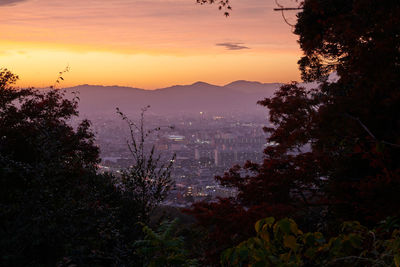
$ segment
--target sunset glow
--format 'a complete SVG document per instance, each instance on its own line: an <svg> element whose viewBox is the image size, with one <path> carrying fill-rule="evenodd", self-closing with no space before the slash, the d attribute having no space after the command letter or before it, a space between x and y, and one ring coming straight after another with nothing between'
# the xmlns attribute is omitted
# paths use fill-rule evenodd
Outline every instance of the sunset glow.
<svg viewBox="0 0 400 267"><path fill-rule="evenodd" d="M71 69L62 86L69 86L81 84L122 85L151 89L177 84L189 84L199 80L220 85L239 79L266 82L287 82L300 79L297 63L300 53L296 39L288 25L284 23L280 14L273 11L274 2L262 0L241 1L232 1L233 10L231 16L227 18L214 6L199 6L192 0L112 0L108 1L92 0L88 1L74 0L67 1L59 0L0 0L0 67L6 67L20 76L19 86L29 86L42 87L51 85L57 79L57 73L68 65Z"/></svg>

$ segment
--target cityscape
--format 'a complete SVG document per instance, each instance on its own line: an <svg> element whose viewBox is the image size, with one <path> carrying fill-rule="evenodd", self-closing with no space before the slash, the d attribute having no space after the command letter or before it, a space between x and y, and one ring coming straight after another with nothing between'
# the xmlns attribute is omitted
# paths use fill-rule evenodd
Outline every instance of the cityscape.
<svg viewBox="0 0 400 267"><path fill-rule="evenodd" d="M160 154L164 161L171 160L172 156L176 154L171 174L175 185L163 204L168 206L183 207L189 207L192 203L200 201L212 201L219 197L233 197L237 192L233 189L222 186L213 178L217 175L222 175L236 164L242 165L247 161L261 163L263 156L263 148L266 144L266 135L263 130L267 119L260 115L256 118L239 114L232 114L216 115L205 112L200 112L196 115L186 115L169 117L153 116L146 117L145 127L153 129L163 126L156 134L149 135L145 143L149 146L155 145L156 153ZM133 159L127 144L129 140L129 129L127 123L116 116L98 117L92 120L94 130L97 136L97 141L100 148L102 161L99 172L112 172L116 174L133 164Z"/></svg>

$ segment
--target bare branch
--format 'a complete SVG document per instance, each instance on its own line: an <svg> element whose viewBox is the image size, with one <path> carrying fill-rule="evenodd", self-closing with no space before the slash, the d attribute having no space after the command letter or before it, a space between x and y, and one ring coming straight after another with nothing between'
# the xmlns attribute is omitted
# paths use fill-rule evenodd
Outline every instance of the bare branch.
<svg viewBox="0 0 400 267"><path fill-rule="evenodd" d="M61 81L64 81L63 75L71 70L70 69L69 65L68 64L65 69L62 71L60 71L58 76L54 84L55 85L50 86L51 89L56 89L57 85L60 84Z"/></svg>
<svg viewBox="0 0 400 267"><path fill-rule="evenodd" d="M277 11L291 11L298 10L302 10L304 9L300 7L294 8L285 8L281 7L283 8L275 8L272 10Z"/></svg>
<svg viewBox="0 0 400 267"><path fill-rule="evenodd" d="M371 138L378 142L380 142L384 144L398 148L400 148L400 145L385 141L386 140L380 140L375 137L375 136L361 120L357 117L355 117L351 115L346 113L345 115L350 118L358 122L358 123L368 134Z"/></svg>
<svg viewBox="0 0 400 267"><path fill-rule="evenodd" d="M284 11L292 11L301 10L304 8L300 7L284 7L284 6L280 4L278 0L275 0L275 2L278 7L273 9L275 11L280 11L283 19L285 22L287 24L293 28L295 27L295 25L290 23L287 19L285 15Z"/></svg>

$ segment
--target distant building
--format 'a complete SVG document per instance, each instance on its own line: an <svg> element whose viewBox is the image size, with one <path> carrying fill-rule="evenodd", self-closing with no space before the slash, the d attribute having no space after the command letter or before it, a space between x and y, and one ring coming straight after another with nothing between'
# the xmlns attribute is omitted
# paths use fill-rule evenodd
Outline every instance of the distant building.
<svg viewBox="0 0 400 267"><path fill-rule="evenodd" d="M216 149L215 151L214 149L214 162L216 166L231 166L235 163L237 162L237 152L235 151L220 151Z"/></svg>
<svg viewBox="0 0 400 267"><path fill-rule="evenodd" d="M185 136L179 135L169 135L168 138L170 140L177 141L181 141L185 140Z"/></svg>

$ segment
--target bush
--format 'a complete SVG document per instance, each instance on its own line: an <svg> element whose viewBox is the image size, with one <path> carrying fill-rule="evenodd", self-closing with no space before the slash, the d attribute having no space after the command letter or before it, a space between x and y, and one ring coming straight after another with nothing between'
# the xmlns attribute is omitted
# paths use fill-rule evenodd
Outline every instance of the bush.
<svg viewBox="0 0 400 267"><path fill-rule="evenodd" d="M400 264L400 230L397 226L394 230L390 225L389 229L383 225L373 230L367 228L354 221L343 223L340 234L327 240L321 232L313 232L303 233L292 219L284 219L276 221L272 216L258 221L255 225L257 236L253 237L233 248L226 250L221 256L221 264L224 266L394 266L398 267Z"/></svg>

